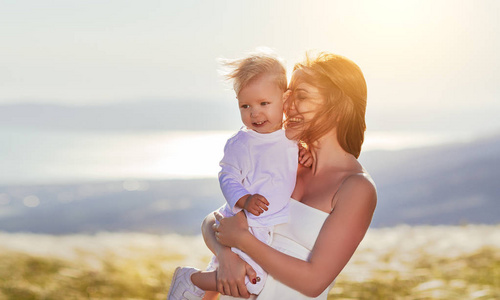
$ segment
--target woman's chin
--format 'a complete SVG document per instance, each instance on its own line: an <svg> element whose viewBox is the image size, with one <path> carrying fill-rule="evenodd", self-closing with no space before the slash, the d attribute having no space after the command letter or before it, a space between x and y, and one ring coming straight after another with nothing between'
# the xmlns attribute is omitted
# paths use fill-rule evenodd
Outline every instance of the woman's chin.
<svg viewBox="0 0 500 300"><path fill-rule="evenodd" d="M285 130L285 136L290 140L298 140L300 136L300 134L298 130L288 127L286 127Z"/></svg>

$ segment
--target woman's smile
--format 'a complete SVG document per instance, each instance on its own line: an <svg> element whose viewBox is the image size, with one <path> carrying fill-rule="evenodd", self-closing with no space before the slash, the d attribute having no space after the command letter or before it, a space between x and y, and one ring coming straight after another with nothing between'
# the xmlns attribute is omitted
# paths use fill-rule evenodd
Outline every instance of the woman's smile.
<svg viewBox="0 0 500 300"><path fill-rule="evenodd" d="M291 117L293 118L289 118L288 121L288 122L295 123L299 123L303 122L303 119L296 117Z"/></svg>
<svg viewBox="0 0 500 300"><path fill-rule="evenodd" d="M286 129L292 129L292 128L296 129L301 126L302 126L304 122L303 118L299 117L291 117L286 119L285 126Z"/></svg>

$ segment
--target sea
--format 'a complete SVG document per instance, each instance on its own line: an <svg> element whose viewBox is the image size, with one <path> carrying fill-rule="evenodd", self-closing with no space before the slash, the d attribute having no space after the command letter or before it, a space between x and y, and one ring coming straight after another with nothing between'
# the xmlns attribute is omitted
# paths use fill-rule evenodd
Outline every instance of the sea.
<svg viewBox="0 0 500 300"><path fill-rule="evenodd" d="M233 135L235 131L134 131L130 132L118 131L78 131L23 128L0 128L0 185L33 185L95 182L119 180L151 180L188 179L216 177L219 170L219 162L222 157L226 140ZM473 134L469 132L429 132L407 131L367 131L362 152L378 150L396 151L402 149L424 147L473 139Z"/></svg>

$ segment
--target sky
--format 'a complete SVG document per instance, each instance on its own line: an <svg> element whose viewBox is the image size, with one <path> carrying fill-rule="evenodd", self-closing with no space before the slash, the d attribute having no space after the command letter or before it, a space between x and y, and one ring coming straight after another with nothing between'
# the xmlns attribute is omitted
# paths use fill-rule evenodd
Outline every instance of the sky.
<svg viewBox="0 0 500 300"><path fill-rule="evenodd" d="M145 0L139 1L57 0L49 1L27 0L1 0L0 8L0 104L35 103L74 105L93 105L150 100L218 101L235 98L229 85L223 83L218 71L218 58L237 58L261 46L270 47L286 60L289 69L311 49L333 52L350 58L362 68L368 84L368 124L377 129L397 128L403 124L424 130L445 130L500 131L500 74L500 0L330 1L326 0L226 1L191 0L175 1Z"/></svg>

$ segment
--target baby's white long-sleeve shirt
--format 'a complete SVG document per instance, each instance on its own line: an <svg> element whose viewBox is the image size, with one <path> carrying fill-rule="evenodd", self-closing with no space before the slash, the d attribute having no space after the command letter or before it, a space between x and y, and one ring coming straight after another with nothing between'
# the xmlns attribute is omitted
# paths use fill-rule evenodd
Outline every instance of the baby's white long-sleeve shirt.
<svg viewBox="0 0 500 300"><path fill-rule="evenodd" d="M243 195L252 194L259 194L265 197L270 204L267 211L258 216L247 213L249 226L271 226L287 222L289 215L289 200L295 186L298 163L298 149L297 142L286 139L284 130L280 130L270 133L262 134L243 128L227 141L224 151L224 156L220 163L221 169L219 173L219 180L222 191L227 203L222 210L224 215L232 215L242 210L234 205Z"/></svg>

